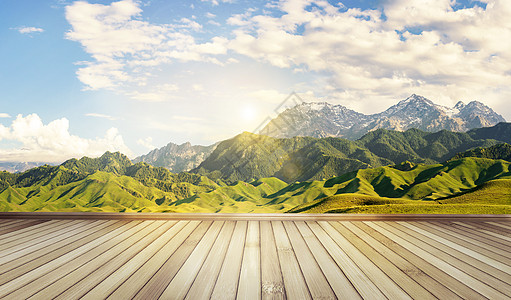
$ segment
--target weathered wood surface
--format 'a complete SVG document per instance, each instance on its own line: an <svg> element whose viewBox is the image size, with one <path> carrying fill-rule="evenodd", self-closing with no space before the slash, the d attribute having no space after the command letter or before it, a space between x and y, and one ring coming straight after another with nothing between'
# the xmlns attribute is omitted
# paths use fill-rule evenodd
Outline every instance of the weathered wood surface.
<svg viewBox="0 0 511 300"><path fill-rule="evenodd" d="M31 215L27 218L0 218L0 299L73 299L77 298L94 299L212 299L402 299L466 298L475 299L511 299L511 220L503 216L473 216L430 217L422 220L416 216L389 217L373 215L355 218L351 217L310 215L294 219L278 215L260 215L259 219L252 216L232 215L230 219L225 215L187 215L182 218L122 218L118 217L85 219L81 215L74 219L57 215L53 218Z"/></svg>

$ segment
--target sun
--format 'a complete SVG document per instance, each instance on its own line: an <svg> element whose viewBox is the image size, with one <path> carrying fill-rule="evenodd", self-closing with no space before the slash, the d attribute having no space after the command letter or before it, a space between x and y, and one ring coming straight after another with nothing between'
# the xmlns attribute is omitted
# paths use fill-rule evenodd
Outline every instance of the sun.
<svg viewBox="0 0 511 300"><path fill-rule="evenodd" d="M250 105L246 105L241 108L240 115L243 120L248 122L253 121L258 117L258 112L256 108Z"/></svg>

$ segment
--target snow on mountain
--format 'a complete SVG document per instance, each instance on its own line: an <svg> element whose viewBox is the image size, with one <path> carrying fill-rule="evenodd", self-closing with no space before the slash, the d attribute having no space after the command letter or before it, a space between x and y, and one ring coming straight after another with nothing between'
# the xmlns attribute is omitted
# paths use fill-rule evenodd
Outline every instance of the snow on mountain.
<svg viewBox="0 0 511 300"><path fill-rule="evenodd" d="M407 98L397 103L381 113L366 115L349 109L341 105L333 105L326 102L308 103L303 103L287 110L271 121L259 133L276 137L310 136L319 137L335 136L351 139L356 139L368 132L381 128L404 131L410 128L416 128L427 131L434 132L444 129L452 131L462 132L475 128L492 126L500 122L505 122L504 118L480 102L474 100L466 105L461 101L451 108L436 104L430 100L419 95L414 94Z"/></svg>

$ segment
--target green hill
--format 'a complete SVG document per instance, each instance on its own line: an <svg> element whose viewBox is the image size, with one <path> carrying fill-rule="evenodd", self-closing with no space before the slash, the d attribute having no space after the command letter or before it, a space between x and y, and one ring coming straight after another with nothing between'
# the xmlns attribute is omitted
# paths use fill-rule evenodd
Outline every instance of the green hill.
<svg viewBox="0 0 511 300"><path fill-rule="evenodd" d="M276 177L286 182L320 180L344 174L356 170L398 164L404 161L432 164L447 160L457 153L465 151L475 147L486 147L498 144L498 141L490 139L474 139L467 133L450 132L445 130L434 133L424 132L416 129L412 129L402 132L380 129L364 135L361 139L354 141L338 138L321 138L303 137L285 138L279 139L245 132L229 140L221 142L214 151L194 172L198 174L208 175L213 174L226 182L249 181L255 178Z"/></svg>
<svg viewBox="0 0 511 300"><path fill-rule="evenodd" d="M433 165L417 164L406 162L398 165L359 170L326 180L299 182L288 184L277 178L264 178L247 183L242 181L229 185L217 185L209 179L195 175L181 175L182 182L177 181L178 175L162 189L147 183L150 179L146 173L130 176L117 174L113 172L97 171L78 180L71 180L65 174L81 174L79 169L71 171L62 166L55 167L43 166L37 174L46 172L52 176L40 179L36 184L23 186L9 183L16 182L16 174L0 173L4 187L0 193L0 211L88 211L125 212L316 212L426 213L430 212L457 213L509 213L511 205L511 163L507 161L468 157ZM154 172L164 179L156 170L142 166L138 171ZM35 178L21 173L18 178ZM145 184L135 177L145 178Z"/></svg>
<svg viewBox="0 0 511 300"><path fill-rule="evenodd" d="M478 144L493 144L496 140L474 140L467 134L457 134L445 131L432 134L411 130L401 133L378 129L355 142L336 138L322 138L299 137L291 139L279 139L245 133L220 144L204 166L215 170L207 173L204 168L198 174L186 173L174 174L163 168L157 168L144 163L133 164L122 154L108 152L98 158L71 159L58 166L46 165L20 173L0 172L0 211L93 211L116 212L205 212L240 213L261 212L323 213L334 212L365 213L511 213L511 178L510 163L511 145L501 144L462 152L441 163L425 164L445 158L448 154ZM408 159L393 165L392 160ZM240 177L248 180L233 180Z"/></svg>
<svg viewBox="0 0 511 300"><path fill-rule="evenodd" d="M461 153L459 153L452 158L452 160L459 159L465 157L476 157L494 159L500 159L508 161L511 161L511 145L507 144L500 144L485 148L480 147Z"/></svg>
<svg viewBox="0 0 511 300"><path fill-rule="evenodd" d="M154 209L161 211L171 211L164 206L177 200L190 197L199 193L215 190L219 185L206 177L188 173L174 174L163 168L156 168L144 163L133 164L124 154L108 152L98 158L91 158L85 157L79 160L71 159L58 166L45 165L17 174L0 171L0 211L150 211Z"/></svg>
<svg viewBox="0 0 511 300"><path fill-rule="evenodd" d="M485 127L473 129L468 131L467 134L471 136L474 139L492 139L511 144L511 123L502 122L490 127Z"/></svg>

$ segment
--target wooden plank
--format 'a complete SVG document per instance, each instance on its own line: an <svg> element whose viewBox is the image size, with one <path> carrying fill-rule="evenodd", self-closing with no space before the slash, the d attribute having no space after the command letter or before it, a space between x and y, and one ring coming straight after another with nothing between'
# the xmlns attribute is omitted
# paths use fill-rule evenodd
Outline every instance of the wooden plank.
<svg viewBox="0 0 511 300"><path fill-rule="evenodd" d="M455 221L452 223L456 223L463 224L471 226L476 229L488 230L489 231L507 236L507 237L511 237L511 230L485 222L467 222L469 221L461 222Z"/></svg>
<svg viewBox="0 0 511 300"><path fill-rule="evenodd" d="M350 230L354 228L354 231L359 232L350 222L335 222L337 223L330 223L348 240L361 252L383 271L383 272L405 291L408 295L414 299L435 299L435 296L428 291L408 275L398 268L394 264L373 248L363 239ZM367 237L364 234L363 237Z"/></svg>
<svg viewBox="0 0 511 300"><path fill-rule="evenodd" d="M137 270L112 293L109 297L109 299L132 299L138 292L150 279L188 237L197 227L201 223L198 221L180 221L173 228L178 229L184 227L173 237L153 256L141 267Z"/></svg>
<svg viewBox="0 0 511 300"><path fill-rule="evenodd" d="M481 227L476 224L478 223L456 222L445 223L443 222L432 222L431 224L435 225L441 228L448 227L450 231L473 238L482 244L486 244L504 251L508 252L511 247L511 241L509 241L505 238L501 238L501 235L493 233L492 231L489 235L486 231L485 227Z"/></svg>
<svg viewBox="0 0 511 300"><path fill-rule="evenodd" d="M422 246L417 246L419 245L425 244L410 236L407 237L413 238L413 242L409 242L400 236L404 233L402 231L399 236L396 229L389 225L382 222L364 222L369 226L390 238L417 255L421 257L443 271L452 278L455 278L465 285L466 289L459 289L453 290L462 297L467 298L481 298L482 296L497 299L502 298L504 295L491 287L478 280L447 263L440 258L424 250Z"/></svg>
<svg viewBox="0 0 511 300"><path fill-rule="evenodd" d="M212 221L206 221L201 223L175 252L162 266L146 284L136 295L134 299L157 299L163 292L194 249L200 241L212 223Z"/></svg>
<svg viewBox="0 0 511 300"><path fill-rule="evenodd" d="M496 237L486 234L482 232L476 228L472 228L462 225L456 222L454 223L449 223L450 228L451 230L461 234L467 234L484 243L498 248L502 250L507 250L511 248L511 242L506 241ZM438 226L443 227L443 223L439 223Z"/></svg>
<svg viewBox="0 0 511 300"><path fill-rule="evenodd" d="M129 235L121 242L109 245L108 242L102 245L110 248L105 251L102 249L96 249L97 251L90 251L76 258L71 260L27 284L22 288L13 292L8 296L17 299L25 299L39 292L45 287L49 286L59 280L59 284L53 286L50 293L58 295L55 290L65 291L65 293L58 296L57 299L68 299L77 298L82 295L93 286L97 285L105 277L101 277L103 272L109 272L110 265L118 259L121 252L124 260L131 258L129 251L135 247L131 246L143 240L151 239L161 231L162 223L152 222L135 233ZM86 280L78 281L88 273L90 277ZM38 295L43 299L54 298L47 295ZM92 276L89 274L91 269L95 270L98 272ZM132 251L137 251L143 248L146 244L141 245L143 246ZM64 285L67 281L62 279L68 277L67 285ZM83 285L87 286L84 291ZM90 265L91 268L87 269Z"/></svg>
<svg viewBox="0 0 511 300"><path fill-rule="evenodd" d="M272 225L280 264L282 267L281 269L287 298L292 299L312 299L311 295L306 282L295 253L285 229L282 221L271 221Z"/></svg>
<svg viewBox="0 0 511 300"><path fill-rule="evenodd" d="M295 250L295 254L305 279L310 293L313 299L334 299L335 295L322 271L300 233L293 222L285 221L283 223L292 246Z"/></svg>
<svg viewBox="0 0 511 300"><path fill-rule="evenodd" d="M27 228L47 221L48 220L32 220L28 221L23 220L23 221L7 226L2 226L0 229L0 237L1 239L2 235L17 231L21 229Z"/></svg>
<svg viewBox="0 0 511 300"><path fill-rule="evenodd" d="M237 298L242 299L261 299L261 274L260 241L260 236L259 221L249 221L248 226L243 257L242 262L237 294Z"/></svg>
<svg viewBox="0 0 511 300"><path fill-rule="evenodd" d="M302 221L294 222L300 233L318 264L326 278L337 298L356 299L361 299L359 294L349 280L328 253L309 227Z"/></svg>
<svg viewBox="0 0 511 300"><path fill-rule="evenodd" d="M466 232L460 232L455 229L457 228L447 227L447 228L437 225L433 223L425 223L428 225L427 230L447 240L455 242L467 248L476 250L481 253L496 260L511 266L511 258L509 258L509 250L504 250L500 248L494 246L490 243L483 244L482 242L478 240L477 236L467 234ZM420 227L424 229L426 224L409 222L412 225Z"/></svg>
<svg viewBox="0 0 511 300"><path fill-rule="evenodd" d="M101 265L103 263L97 259L94 260L97 266L96 270L88 275L79 289L74 285L71 289L67 289L65 293L59 297L62 299L67 299L80 297L82 299L95 299L104 298L115 290L128 278L143 265L171 239L181 230L184 224L180 224L176 226L177 221L168 221L163 220L155 222L160 222L161 226L147 234L143 235L143 238L131 245L128 249L109 261ZM76 289L77 293L72 294L67 293L72 289ZM105 255L105 259L108 259L108 255Z"/></svg>
<svg viewBox="0 0 511 300"><path fill-rule="evenodd" d="M504 235L508 237L511 237L511 230L498 226L496 226L490 223L486 222L474 222L466 221L464 222L460 222L462 223L469 224L475 227L491 231L495 233L503 234Z"/></svg>
<svg viewBox="0 0 511 300"><path fill-rule="evenodd" d="M215 221L204 235L172 280L160 296L161 299L184 299L187 293L211 249L224 223L223 221Z"/></svg>
<svg viewBox="0 0 511 300"><path fill-rule="evenodd" d="M0 273L4 273L25 263L31 260L35 259L52 252L59 248L58 247L69 243L69 239L80 237L85 232L89 229L107 221L97 220L84 225L77 228L76 229L69 238L64 238L54 243L48 244L42 249L38 251L33 251L30 253L10 260L2 264L1 267ZM18 248L14 246L11 250L15 250ZM48 233L51 237L52 232ZM21 248L19 251L24 248Z"/></svg>
<svg viewBox="0 0 511 300"><path fill-rule="evenodd" d="M470 277L471 282L476 282L476 285L470 285L459 278L455 277L475 292L477 287L481 286L485 289L489 289L491 293L494 286L503 286L508 285L500 279L493 274L502 274L505 278L509 278L509 274L481 262L465 254L447 246L429 237L417 233L406 227L396 223L390 223L382 222L380 225L396 234L435 257L439 258L444 263ZM450 276L453 277L451 272Z"/></svg>
<svg viewBox="0 0 511 300"><path fill-rule="evenodd" d="M1 268L6 270L0 277L0 285L12 280L55 259L66 254L83 245L90 242L127 223L123 221L114 220L110 221L106 221L103 225L97 226L97 230L90 234L83 236L79 235L69 239L71 243L38 257L33 254L29 256L18 259L5 264ZM59 246L57 242L56 246Z"/></svg>
<svg viewBox="0 0 511 300"><path fill-rule="evenodd" d="M52 224L57 223L64 222L61 220L52 220L44 222L34 225L18 230L14 232L7 233L0 236L0 245L10 242L13 240L17 240L18 237L26 233L27 233L31 232L33 235L48 226L52 226Z"/></svg>
<svg viewBox="0 0 511 300"><path fill-rule="evenodd" d="M510 241L511 243L511 238L507 233L503 232L498 232L500 233L495 232L495 230L488 230L480 228L478 228L479 231L484 233L498 238L509 243Z"/></svg>
<svg viewBox="0 0 511 300"><path fill-rule="evenodd" d="M506 258L498 259L500 257L496 254L491 253L486 249L475 244L475 241L468 237L459 234L453 235L447 234L448 230L440 231L440 227L429 225L428 230L424 230L424 225L413 223L414 224L408 223L397 223L441 243L451 248L459 251L478 260L505 272L511 274L511 267L501 261L508 263L511 262L511 260Z"/></svg>
<svg viewBox="0 0 511 300"><path fill-rule="evenodd" d="M260 221L261 241L261 269L262 299L268 300L271 299L285 299L285 289L280 265L276 247L273 229L269 221Z"/></svg>
<svg viewBox="0 0 511 300"><path fill-rule="evenodd" d="M484 283L493 287L498 287L499 291L503 291L511 293L511 287L508 283L511 279L511 275L465 254L445 245L433 238L413 232L413 238L417 239L414 243L421 248L434 256L442 258L442 260L463 272ZM408 232L411 230L406 227L396 223L390 223L389 225L403 232ZM408 237L404 236L405 240Z"/></svg>
<svg viewBox="0 0 511 300"><path fill-rule="evenodd" d="M509 230L511 230L511 223L509 222L484 222L490 224L491 224L495 226L496 226Z"/></svg>
<svg viewBox="0 0 511 300"><path fill-rule="evenodd" d="M203 265L196 277L186 296L186 299L209 299L212 293L221 268L225 258L234 230L236 223L235 221L226 221Z"/></svg>
<svg viewBox="0 0 511 300"><path fill-rule="evenodd" d="M338 232L335 228L338 224L335 222L325 222L318 222L332 238L343 250L358 266L367 276L371 281L378 284L378 288L390 299L410 299L410 296L404 292L401 288L384 273L364 255L348 240Z"/></svg>
<svg viewBox="0 0 511 300"><path fill-rule="evenodd" d="M83 223L83 221L61 221L58 223L54 223L48 228L47 228L35 235L20 235L18 239L5 244L0 246L0 257L35 245L39 243L43 242L59 235L65 232L74 228L80 227Z"/></svg>
<svg viewBox="0 0 511 300"><path fill-rule="evenodd" d="M13 219L12 221L11 219L9 223L4 225L0 227L1 230L11 228L9 227L17 226L22 224L27 223L31 221L30 219Z"/></svg>
<svg viewBox="0 0 511 300"><path fill-rule="evenodd" d="M401 270L415 280L439 299L461 299L460 297L444 285L439 280L447 275L422 259L385 236L366 225L361 222L344 222L344 225L366 242L383 256L388 259ZM438 278L438 280L433 279Z"/></svg>
<svg viewBox="0 0 511 300"><path fill-rule="evenodd" d="M0 226L0 232L3 230L5 230L22 225L29 224L36 224L33 219L21 219L17 220L11 220L11 222L7 224L2 224L4 225Z"/></svg>
<svg viewBox="0 0 511 300"><path fill-rule="evenodd" d="M373 298L378 299L386 299L385 295L378 288L359 267L339 246L318 222L307 222L307 224L340 268L356 289L363 299L369 299Z"/></svg>
<svg viewBox="0 0 511 300"><path fill-rule="evenodd" d="M111 231L104 235L86 244L35 269L30 270L26 273L0 286L0 297L1 297L21 288L38 278L54 270L68 262L82 255L91 253L97 255L107 250L106 246L110 247L120 242L132 233L128 228L135 227L136 231L140 230L148 224L141 224L139 220L135 222L131 222L121 227ZM96 252L99 248L101 252Z"/></svg>
<svg viewBox="0 0 511 300"><path fill-rule="evenodd" d="M226 258L223 263L211 296L212 299L236 299L238 282L241 269L247 229L248 221L237 221L236 226L234 231L226 254Z"/></svg>
<svg viewBox="0 0 511 300"><path fill-rule="evenodd" d="M22 257L36 251L44 251L44 248L54 243L62 240L72 235L83 226L83 222L79 222L62 228L46 236L34 239L32 244L27 242L27 243L22 244L17 247L5 250L0 255L0 265L4 264L15 259Z"/></svg>

